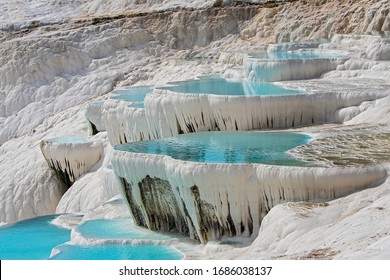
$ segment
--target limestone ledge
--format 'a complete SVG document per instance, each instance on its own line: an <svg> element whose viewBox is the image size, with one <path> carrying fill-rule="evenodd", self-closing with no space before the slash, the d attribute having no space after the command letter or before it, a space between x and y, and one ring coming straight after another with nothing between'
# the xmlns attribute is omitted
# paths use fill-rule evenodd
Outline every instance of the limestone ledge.
<svg viewBox="0 0 390 280"><path fill-rule="evenodd" d="M188 162L177 160L167 156L153 155L115 151L112 161L114 173L121 179L123 191L128 201L131 212L137 224L153 230L168 231L176 231L204 243L224 237L237 236L256 237L262 220L272 207L278 204L291 201L326 201L341 197L377 184L387 176L387 170L380 166L341 168L267 166L260 164L215 164Z"/></svg>
<svg viewBox="0 0 390 280"><path fill-rule="evenodd" d="M69 187L81 176L86 173L102 158L104 153L103 144L99 141L88 141L81 143L71 143L73 142L61 143L55 142L50 140L42 140L40 143L40 147L43 155L50 167L55 170L64 183Z"/></svg>

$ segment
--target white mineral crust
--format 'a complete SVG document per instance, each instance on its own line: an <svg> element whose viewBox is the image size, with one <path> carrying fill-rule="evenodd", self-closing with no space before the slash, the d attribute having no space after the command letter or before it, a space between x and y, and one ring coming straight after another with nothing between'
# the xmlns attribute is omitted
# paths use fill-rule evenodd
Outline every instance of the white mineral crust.
<svg viewBox="0 0 390 280"><path fill-rule="evenodd" d="M314 99L322 121L336 122L339 129L367 126L373 129L389 130L389 39L385 38L390 30L389 0L320 0L287 2L272 8L226 6L233 1L136 1L132 0L110 1L93 0L61 1L32 0L28 1L0 0L0 198L0 224L53 213L57 210L61 212L86 211L97 206L116 192L108 166L111 159L110 153L106 153L102 166L79 178L64 197L65 188L49 168L39 149L39 141L66 135L85 136L89 133L84 111L88 103L101 100L116 87L132 85L164 85L168 82L187 79L206 74L225 74L234 77L243 77L245 72L242 63L246 51L266 50L269 43L315 40L320 43L328 39L333 40L320 46L321 50L348 51L352 58L316 80L280 82L295 89L308 89L318 97L319 92L330 92L331 101ZM234 250L230 247L220 254L222 245L206 257L214 258L307 258L372 259L389 258L389 196L390 184L387 180L374 188L369 188L323 204L307 204L300 202L281 203L272 208L262 221L256 241L248 248ZM112 143L128 140L147 139L146 120L150 138L174 135L178 132L176 118L183 132L216 126L231 128L253 128L252 118L266 127L267 116L272 116L274 123L283 126L298 118L291 113L296 106L289 98L272 105L272 112L255 109L259 101L247 103L235 97L179 96L175 94L166 101L156 96L147 98L145 105L150 111L125 111L121 113L109 108L106 116L116 134L108 137ZM178 173L172 171L175 185L189 185L191 179L182 180ZM250 171L247 188L258 181L259 172ZM302 103L304 114L313 115L312 107ZM134 119L135 128L123 121L122 116ZM247 214L235 212L232 218L236 221ZM164 165L154 171L160 175L166 175ZM215 4L225 6L217 9L202 9ZM146 175L147 171L139 167L136 173ZM226 213L226 205L220 205L221 213ZM282 112L287 119L278 117L278 112ZM243 196L229 196L229 201ZM176 168L189 172L183 165ZM245 106L234 112L235 106ZM120 126L126 124L128 128L120 130ZM147 118L156 115L160 120ZM224 192L228 182L219 191ZM292 190L301 189L297 184ZM189 100L196 102L190 106Z"/></svg>

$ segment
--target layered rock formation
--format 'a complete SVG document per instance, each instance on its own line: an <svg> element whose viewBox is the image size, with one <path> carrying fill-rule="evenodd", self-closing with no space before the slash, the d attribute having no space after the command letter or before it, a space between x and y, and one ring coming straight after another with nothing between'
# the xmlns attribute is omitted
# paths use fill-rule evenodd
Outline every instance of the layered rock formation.
<svg viewBox="0 0 390 280"><path fill-rule="evenodd" d="M103 144L100 142L94 142L84 139L75 142L69 139L64 138L60 140L55 139L41 140L40 146L42 153L50 167L55 170L57 174L65 184L69 187L82 175L88 172L103 156Z"/></svg>
<svg viewBox="0 0 390 280"><path fill-rule="evenodd" d="M380 91L383 93L388 88L388 40L377 36L374 39L360 34L382 32L376 35L386 36L389 30L389 1L367 0L367 1L325 0L303 1L268 1L267 7L261 6L264 1L239 1L245 5L233 5L232 1L183 1L177 6L172 1L143 1L138 10L132 5L134 1L72 1L73 6L62 2L30 1L24 7L13 1L1 1L0 4L4 12L0 15L0 168L3 176L0 177L0 223L53 213L64 192L63 187L49 170L38 148L40 140L65 135L87 135L87 127L84 118L85 103L109 92L118 85L153 84L160 85L169 81L188 79L200 74L238 72L231 65L240 65L243 56L240 53L249 50L265 49L268 43L313 39L322 40L333 38L336 33L354 33L354 36L340 36L331 43L342 49L358 49L360 55L349 60L323 76L324 80L288 82L295 89L305 85L317 92L326 88L342 97L342 106L350 106L344 103L345 91L358 93L355 87L374 88L374 91L365 91L364 97L356 95L351 108L335 107L334 120L354 126L364 123L388 125L387 99L375 99L383 95L375 95ZM354 212L349 216L351 228L359 229L356 220L369 224L378 217L367 205L373 205L386 209L388 182L364 193L374 201L366 205L369 208L359 214L358 207L350 206L363 198L358 194L336 201L332 211L316 208L316 212L332 217L334 209L344 209L347 204ZM269 240L269 243L256 242L250 252L258 252L256 248L282 248L278 253L288 249L286 235L281 235L281 243L266 233L278 227L271 223L286 214L279 210L286 206L278 206L260 232L259 240ZM330 218L319 222L307 221L311 228L329 223L343 233L343 224ZM77 211L77 205L67 207L80 192L69 192L61 210ZM86 209L92 207L88 200L103 199L106 196L84 196L80 204ZM349 245L365 250L355 238ZM86 181L75 183L80 189L90 185ZM290 249L295 256L304 254L299 249ZM297 233L303 226L299 222L293 223ZM328 234L329 245L338 238ZM319 236L307 229L307 237ZM187 117L183 121L182 132L189 122ZM124 140L122 131L115 138ZM218 61L222 51L227 55ZM139 128L134 131L134 135L140 135ZM162 7L158 13L148 13ZM338 243L337 248L346 249ZM348 257L348 252L340 257ZM246 116L237 119L247 120ZM235 127L233 120L230 126Z"/></svg>
<svg viewBox="0 0 390 280"><path fill-rule="evenodd" d="M169 137L179 134L199 131L218 130L225 131L263 129L276 129L289 128L336 121L335 114L341 108L359 105L363 102L383 97L388 93L376 92L324 92L305 95L265 96L227 96L184 94L162 91L155 91L153 95L148 95L145 101L146 112L151 131L155 138Z"/></svg>
<svg viewBox="0 0 390 280"><path fill-rule="evenodd" d="M249 236L256 236L260 227L261 221L271 208L280 203L291 201L325 201L341 197L376 184L387 175L387 171L381 167L355 168L314 168L269 166L254 164L211 164L188 162L173 159L167 156L162 156L132 153L116 151L112 160L113 166L116 173L122 180L122 187L136 223L152 230L169 231L174 230L205 243L209 241L238 235Z"/></svg>

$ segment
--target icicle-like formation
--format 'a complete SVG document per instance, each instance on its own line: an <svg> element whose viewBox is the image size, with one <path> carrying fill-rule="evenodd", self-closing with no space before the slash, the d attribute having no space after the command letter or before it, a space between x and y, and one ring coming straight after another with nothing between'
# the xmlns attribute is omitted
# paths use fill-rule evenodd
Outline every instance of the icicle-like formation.
<svg viewBox="0 0 390 280"><path fill-rule="evenodd" d="M128 103L123 102L121 103L117 103L117 106L114 108L105 107L102 113L102 118L106 128L109 142L113 146L119 144L137 141L152 139L151 135L149 131L148 123L146 119L145 110L141 108L128 107Z"/></svg>
<svg viewBox="0 0 390 280"><path fill-rule="evenodd" d="M215 164L188 162L177 160L167 156L142 154L119 151L115 151L112 162L115 173L121 178L125 196L128 200L133 217L137 224L147 227L152 230L170 231L176 230L203 243L219 239L224 236L256 236L263 218L274 205L289 201L318 201L329 200L347 195L375 184L387 175L386 170L380 166L359 168L315 168L272 166L257 164Z"/></svg>
<svg viewBox="0 0 390 280"><path fill-rule="evenodd" d="M106 131L106 126L104 122L103 116L103 112L112 108L116 108L120 106L126 106L132 103L128 102L124 102L120 100L109 99L109 100L102 101L89 103L86 107L85 114L85 116L87 120L89 125L90 133L93 135L97 133L102 131Z"/></svg>
<svg viewBox="0 0 390 280"><path fill-rule="evenodd" d="M99 132L104 131L106 130L105 126L102 120L103 102L92 102L92 103L87 104L85 112L85 116L88 122L91 135L95 135Z"/></svg>
<svg viewBox="0 0 390 280"><path fill-rule="evenodd" d="M318 78L323 74L337 68L337 66L346 61L346 58L313 58L307 59L303 58L285 59L261 59L250 57L246 57L244 60L244 68L246 76L252 81L257 82L270 82L279 81L298 80Z"/></svg>
<svg viewBox="0 0 390 280"><path fill-rule="evenodd" d="M386 95L386 93L368 92L359 92L323 93L277 96L224 96L201 94L182 94L164 90L154 90L153 94L148 94L145 99L145 111L152 138L156 139L174 136L183 133L202 131L243 131L259 129L289 128L335 121L335 112L341 108L359 105L363 102L373 100Z"/></svg>
<svg viewBox="0 0 390 280"><path fill-rule="evenodd" d="M48 140L41 140L40 147L43 155L50 167L55 170L67 186L69 187L74 183L77 178L86 173L101 159L104 153L103 145L100 141L88 142L89 141L75 143L67 142L59 142Z"/></svg>

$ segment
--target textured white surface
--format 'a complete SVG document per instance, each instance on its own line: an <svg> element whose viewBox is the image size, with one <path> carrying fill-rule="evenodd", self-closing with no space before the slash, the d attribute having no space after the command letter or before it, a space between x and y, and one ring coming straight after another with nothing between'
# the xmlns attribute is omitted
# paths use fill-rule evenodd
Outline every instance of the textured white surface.
<svg viewBox="0 0 390 280"><path fill-rule="evenodd" d="M113 150L109 144L105 144L104 157L96 164L93 167L89 172L79 178L67 191L62 197L56 208L55 212L59 214L64 213L80 213L78 212L86 213L98 207L106 201L120 194L120 186L116 176L114 174L110 164L110 161ZM104 143L108 142L106 133L99 133L94 138Z"/></svg>
<svg viewBox="0 0 390 280"><path fill-rule="evenodd" d="M210 6L215 1L207 0L116 0L82 0L62 1L56 0L52 1L38 0L20 0L16 1L12 0L2 0L0 3L0 8L3 12L0 15L0 29L20 29L42 24L51 24L65 21L81 17L96 16L111 14L118 14L126 12L135 11L143 12L146 11L155 11L181 7L198 8Z"/></svg>
<svg viewBox="0 0 390 280"><path fill-rule="evenodd" d="M370 189L324 204L289 203L279 205L273 208L263 221L259 235L250 248L233 252L230 254L240 259L267 258L273 257L289 259L311 259L315 258L326 259L330 258L343 259L389 259L389 216L388 199L390 186L388 180L379 187Z"/></svg>
<svg viewBox="0 0 390 280"><path fill-rule="evenodd" d="M336 69L338 65L342 64L346 59L332 58L301 59L285 59L269 60L246 57L244 60L244 67L246 75L251 81L258 82L272 82L279 81L298 80L318 78L325 73Z"/></svg>
<svg viewBox="0 0 390 280"><path fill-rule="evenodd" d="M153 228L153 223L157 223L158 219L164 217L164 213L158 218L154 216L155 221L149 220L144 198L149 196L141 185L142 180L149 176L152 180L159 179L168 181L172 192L183 216L190 218L189 226L194 225L197 236L202 242L218 239L224 234L219 228L202 229L202 220L213 220L215 215L220 227L225 228L226 235L240 235L249 236L257 233L262 219L273 206L287 201L321 201L334 199L361 190L388 175L384 167L352 168L316 168L268 166L255 164L212 164L185 162L165 156L143 154L115 151L112 161L115 173L120 177L125 179L132 187L127 190L133 197L133 207L140 208L149 228ZM195 185L199 191L199 199L211 208L210 213L204 210L202 215L197 206L197 198L192 189ZM169 200L162 194L165 198L155 204L165 205ZM229 231L230 224L229 219L233 221L235 229ZM209 213L210 217L206 217Z"/></svg>
<svg viewBox="0 0 390 280"><path fill-rule="evenodd" d="M117 102L117 106L105 106L102 112L102 119L107 131L108 139L112 146L123 143L146 140L151 139L151 135L147 121L144 109L140 108L133 108L128 106L128 103L121 102Z"/></svg>
<svg viewBox="0 0 390 280"><path fill-rule="evenodd" d="M111 198L119 194L120 193L119 184L112 170L101 166L97 171L89 173L83 176L73 184L71 188L64 194L56 208L56 213L77 213L79 212L86 213L98 207Z"/></svg>
<svg viewBox="0 0 390 280"><path fill-rule="evenodd" d="M1 221L8 222L40 216L54 213L57 205L61 197L66 189L49 168L45 160L39 147L40 141L44 138L50 138L66 134L75 134L83 135L86 131L86 127L83 121L83 116L82 107L77 107L63 111L61 115L54 117L48 117L43 124L37 127L35 132L28 135L10 140L0 146L0 170L2 170L0 180L0 196L1 200L0 205L0 217Z"/></svg>
<svg viewBox="0 0 390 280"><path fill-rule="evenodd" d="M227 131L242 130L288 128L330 122L339 121L339 117L335 116L336 112L344 107L357 106L363 102L377 99L388 95L388 92L374 91L363 91L359 90L338 92L334 91L324 91L307 95L265 96L224 96L200 94L183 94L162 90L154 90L153 94L148 94L145 99L145 110L150 130L154 138L176 136L181 130L185 133L199 131L218 130Z"/></svg>
<svg viewBox="0 0 390 280"><path fill-rule="evenodd" d="M42 140L40 144L42 153L50 167L65 174L67 174L65 180L69 180L70 184L74 183L80 176L86 173L103 158L103 143L99 141L87 141L83 143L62 143L54 142L49 139L47 140Z"/></svg>
<svg viewBox="0 0 390 280"><path fill-rule="evenodd" d="M267 43L320 38L328 39L337 33L363 33L369 31L389 31L390 22L386 12L390 4L387 0L350 1L344 0L329 0L297 1L274 8L253 11L250 17L248 10L209 12L181 12L140 19L104 20L102 15L94 25L91 21L76 23L80 16L119 13L132 1L67 1L22 1L0 0L0 29L8 32L0 32L0 223L54 213L57 205L64 191L48 168L38 147L42 139L66 135L87 135L87 126L84 119L85 104L121 85L146 84L162 85L169 81L181 80L204 74L229 71L230 65L214 63L221 53L239 53L246 50L264 49ZM242 254L230 249L218 258L268 258L286 250L291 246L290 257L307 256L308 250L321 249L320 242L328 244L335 252L342 251L338 258L388 258L388 232L387 223L390 186L387 182L374 189L369 189L332 202L330 207L316 208L317 219L290 218L293 204L276 206L267 217L267 228L260 232L259 240L268 239L267 244L258 242ZM357 56L325 75L324 79L294 83L299 87L317 87L318 83L332 91L345 90L350 85L384 91L389 88L389 62L381 60L388 58L388 46L369 36L360 36L359 41L345 35L338 48L361 52ZM375 128L378 123L385 128L389 125L388 98L365 103L344 110L354 110L355 113L341 112L342 117L352 118L346 125L361 125L365 123ZM293 238L276 238L273 230L288 228L297 241L293 247ZM347 220L332 219L347 209L352 211ZM204 5L210 1L180 1L186 5ZM141 9L148 10L153 1L147 1ZM367 207L360 208L358 204L368 198ZM76 192L67 198L78 202ZM222 246L212 244L207 248L218 247L214 252L218 252ZM307 215L312 211L303 207L300 211ZM88 201L80 201L80 205L92 206ZM169 2L163 1L165 5L155 5L164 9ZM356 238L356 232L364 233L361 238ZM23 28L27 32L11 32ZM103 197L98 193L90 197ZM302 229L305 233L299 240ZM335 38L333 46L339 44Z"/></svg>
<svg viewBox="0 0 390 280"><path fill-rule="evenodd" d="M105 125L102 120L103 103L91 102L86 107L85 112L85 116L87 120L89 123L89 128L90 134L93 134L95 129L99 132L106 131Z"/></svg>

